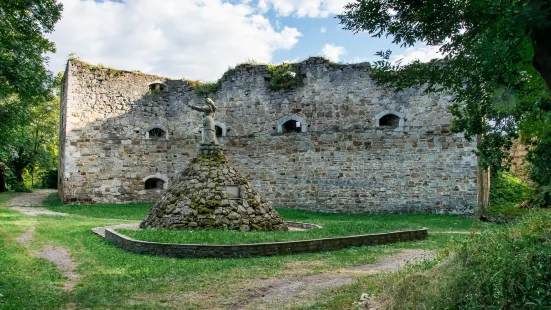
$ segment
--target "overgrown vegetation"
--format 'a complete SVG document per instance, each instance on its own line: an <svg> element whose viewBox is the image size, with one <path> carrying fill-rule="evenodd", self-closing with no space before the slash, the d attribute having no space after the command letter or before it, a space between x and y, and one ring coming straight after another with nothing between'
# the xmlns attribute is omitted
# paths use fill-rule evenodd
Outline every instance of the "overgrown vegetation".
<svg viewBox="0 0 551 310"><path fill-rule="evenodd" d="M220 86L220 82L206 82L195 80L184 79L190 86L195 91L196 95L206 97L213 94L217 91Z"/></svg>
<svg viewBox="0 0 551 310"><path fill-rule="evenodd" d="M471 235L468 239L456 240L440 255L437 261L412 266L398 273L375 278L368 280L365 287L371 288L371 293L376 294L382 292L377 299L382 303L381 309L543 309L551 305L551 257L549 253L551 249L551 214L547 212L533 212L518 224Z"/></svg>
<svg viewBox="0 0 551 310"><path fill-rule="evenodd" d="M490 200L492 205L517 204L522 202L530 198L532 190L520 179L508 172L502 171L491 177L491 187Z"/></svg>
<svg viewBox="0 0 551 310"><path fill-rule="evenodd" d="M290 89L294 87L303 85L302 75L300 73L300 69L296 68L290 64L286 63L280 65L268 65L268 71L271 75L270 86L269 86L271 90L283 90Z"/></svg>
<svg viewBox="0 0 551 310"><path fill-rule="evenodd" d="M536 141L532 141L532 147L528 154L528 159L532 164L530 173L531 179L538 183L540 185L537 189L534 201L536 205L543 207L551 207L551 119L545 124L536 124L538 125L547 127L549 132L547 135L540 136ZM551 102L549 105L549 109L551 109Z"/></svg>
<svg viewBox="0 0 551 310"><path fill-rule="evenodd" d="M216 92L219 87L219 83L217 82L207 82L197 86L195 89L195 93L200 96L207 96Z"/></svg>

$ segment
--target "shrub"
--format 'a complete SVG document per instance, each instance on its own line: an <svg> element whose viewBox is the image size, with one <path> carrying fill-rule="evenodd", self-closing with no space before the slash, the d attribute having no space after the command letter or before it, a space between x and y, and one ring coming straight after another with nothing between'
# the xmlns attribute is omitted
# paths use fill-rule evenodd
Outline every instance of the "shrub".
<svg viewBox="0 0 551 310"><path fill-rule="evenodd" d="M270 84L269 88L273 90L290 89L294 87L303 85L303 81L299 71L295 69L289 64L285 63L281 65L268 65L268 70L271 76Z"/></svg>
<svg viewBox="0 0 551 310"><path fill-rule="evenodd" d="M469 238L454 242L442 253L438 265L434 262L411 267L401 272L381 279L383 293L379 297L384 309L542 309L551 306L551 213L538 211L532 212L515 225L487 231L479 235L474 234Z"/></svg>
<svg viewBox="0 0 551 310"><path fill-rule="evenodd" d="M15 192L32 192L32 190L28 187L23 184L14 184L16 185L12 185L12 190Z"/></svg>
<svg viewBox="0 0 551 310"><path fill-rule="evenodd" d="M491 183L491 187L490 200L492 205L500 205L512 203L517 204L522 202L529 198L530 194L530 189L521 179L517 178L510 173L502 171L497 174L498 175L492 177Z"/></svg>
<svg viewBox="0 0 551 310"><path fill-rule="evenodd" d="M541 207L551 207L551 185L548 185L544 186L540 186L537 190L535 196L535 205Z"/></svg>

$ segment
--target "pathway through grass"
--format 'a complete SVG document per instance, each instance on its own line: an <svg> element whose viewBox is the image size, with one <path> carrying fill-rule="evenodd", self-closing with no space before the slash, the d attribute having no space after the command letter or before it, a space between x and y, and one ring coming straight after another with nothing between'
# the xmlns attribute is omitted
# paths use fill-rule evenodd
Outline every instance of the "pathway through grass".
<svg viewBox="0 0 551 310"><path fill-rule="evenodd" d="M65 307L97 309L199 309L228 308L239 303L248 297L255 286L270 280L293 277L305 277L350 267L375 263L383 257L395 254L406 249L439 249L451 238L465 238L460 234L441 234L436 232L453 230L468 231L479 224L471 220L454 216L406 215L361 215L332 215L279 209L285 219L306 222L326 221L326 227L333 216L341 224L352 221L359 225L364 221L379 222L380 227L391 227L397 222L428 227L430 232L428 240L373 247L361 247L332 252L244 259L180 259L137 255L122 251L91 233L90 228L139 221L147 212L151 205L143 204L133 205L61 206L52 198L47 204L48 210L70 214L64 217L43 215L31 217L4 207L9 194L0 194L0 265L9 267L0 269L0 308L13 309L59 309ZM40 252L47 244L68 249L77 266L75 270L81 277L72 291L63 291L66 280L53 263L34 257L31 252ZM17 241L31 227L36 228L27 248Z"/></svg>

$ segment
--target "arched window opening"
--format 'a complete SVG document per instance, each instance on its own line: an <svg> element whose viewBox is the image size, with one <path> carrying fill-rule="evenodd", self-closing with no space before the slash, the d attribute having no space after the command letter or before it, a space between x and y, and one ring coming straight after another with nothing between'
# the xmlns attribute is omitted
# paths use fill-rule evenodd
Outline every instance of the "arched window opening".
<svg viewBox="0 0 551 310"><path fill-rule="evenodd" d="M215 131L216 137L222 137L223 135L223 128L217 125L215 125Z"/></svg>
<svg viewBox="0 0 551 310"><path fill-rule="evenodd" d="M393 114L388 114L386 115L385 115L379 119L379 127L396 128L400 125L400 117L397 116Z"/></svg>
<svg viewBox="0 0 551 310"><path fill-rule="evenodd" d="M282 125L283 133L298 132L302 132L302 125L299 121L293 120L289 120Z"/></svg>
<svg viewBox="0 0 551 310"><path fill-rule="evenodd" d="M150 178L145 181L145 188L146 190L155 189L164 189L164 185L165 181L161 179L155 178Z"/></svg>
<svg viewBox="0 0 551 310"><path fill-rule="evenodd" d="M159 128L152 128L152 129L148 131L149 135L149 138L153 139L158 138L165 138L167 137L166 133L167 134L163 129Z"/></svg>
<svg viewBox="0 0 551 310"><path fill-rule="evenodd" d="M230 130L227 128L225 123L217 122L215 122L215 131L216 137L223 137L227 136L227 132Z"/></svg>
<svg viewBox="0 0 551 310"><path fill-rule="evenodd" d="M306 132L306 128L309 127L304 118L297 115L290 115L277 120L277 133L284 133L299 132L301 133Z"/></svg>
<svg viewBox="0 0 551 310"><path fill-rule="evenodd" d="M161 125L157 124L149 127L144 130L146 139L168 139L168 129Z"/></svg>
<svg viewBox="0 0 551 310"><path fill-rule="evenodd" d="M167 85L161 82L154 82L150 84L149 85L149 93L152 94L159 94L164 92L168 90L168 89Z"/></svg>

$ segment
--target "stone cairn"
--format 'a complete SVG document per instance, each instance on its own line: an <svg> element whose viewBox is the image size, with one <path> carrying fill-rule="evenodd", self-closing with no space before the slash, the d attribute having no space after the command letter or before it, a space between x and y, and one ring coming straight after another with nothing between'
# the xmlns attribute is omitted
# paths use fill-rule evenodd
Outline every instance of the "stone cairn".
<svg viewBox="0 0 551 310"><path fill-rule="evenodd" d="M226 160L213 132L214 128L214 117L215 106L211 99L207 99L208 108L191 107L205 113L203 125L202 139L198 149L198 156L192 159L185 170L175 179L169 189L152 208L144 220L140 223L140 228L169 229L224 229L248 231L252 230L257 231L288 230L281 217L263 197L253 189L248 180L241 176Z"/></svg>

